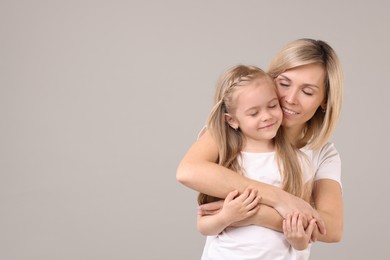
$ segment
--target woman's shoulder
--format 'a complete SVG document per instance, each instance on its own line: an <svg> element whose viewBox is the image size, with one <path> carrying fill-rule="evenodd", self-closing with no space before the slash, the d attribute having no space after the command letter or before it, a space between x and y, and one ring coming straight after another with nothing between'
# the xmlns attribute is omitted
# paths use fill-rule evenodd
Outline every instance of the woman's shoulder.
<svg viewBox="0 0 390 260"><path fill-rule="evenodd" d="M329 152L334 152L338 153L334 143L332 142L328 142L324 144L321 147L317 148L314 149L309 146L311 145L307 145L301 148L300 150L305 153L321 154Z"/></svg>
<svg viewBox="0 0 390 260"><path fill-rule="evenodd" d="M331 158L338 160L340 160L340 156L333 142L328 142L316 149L313 149L308 146L301 148L301 151L305 154L310 158L312 162L315 162L320 163Z"/></svg>
<svg viewBox="0 0 390 260"><path fill-rule="evenodd" d="M202 126L204 127L199 131L197 138L198 140L207 130L207 125Z"/></svg>

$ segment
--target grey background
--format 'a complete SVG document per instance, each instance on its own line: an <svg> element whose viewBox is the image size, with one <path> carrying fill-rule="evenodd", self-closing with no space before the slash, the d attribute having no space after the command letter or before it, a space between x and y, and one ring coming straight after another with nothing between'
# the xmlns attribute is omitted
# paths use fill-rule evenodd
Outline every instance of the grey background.
<svg viewBox="0 0 390 260"><path fill-rule="evenodd" d="M221 1L94 1L88 0L52 1L0 0L0 259L199 259L204 239L196 230L196 193L178 183L175 178L176 167L204 123L211 105L215 82L222 71L238 63L253 64L266 69L272 58L286 42L303 37L322 39L330 43L338 52L345 71L345 96L342 118L333 139L342 157L345 212L345 228L343 242L336 244L316 243L312 250L312 259L389 259L388 239L390 218L388 189L390 179L387 165L390 129L388 120L390 40L388 1Z"/></svg>

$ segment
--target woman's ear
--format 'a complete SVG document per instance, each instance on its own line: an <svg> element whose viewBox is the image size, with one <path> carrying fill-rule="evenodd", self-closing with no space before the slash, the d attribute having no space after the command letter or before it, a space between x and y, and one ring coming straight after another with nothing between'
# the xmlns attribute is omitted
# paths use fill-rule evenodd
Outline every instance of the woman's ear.
<svg viewBox="0 0 390 260"><path fill-rule="evenodd" d="M323 112L326 112L327 106L327 104L325 100L320 104L322 105L320 105Z"/></svg>
<svg viewBox="0 0 390 260"><path fill-rule="evenodd" d="M239 126L239 125L236 119L231 115L227 113L225 113L225 120L230 126L231 127L235 130L237 130Z"/></svg>

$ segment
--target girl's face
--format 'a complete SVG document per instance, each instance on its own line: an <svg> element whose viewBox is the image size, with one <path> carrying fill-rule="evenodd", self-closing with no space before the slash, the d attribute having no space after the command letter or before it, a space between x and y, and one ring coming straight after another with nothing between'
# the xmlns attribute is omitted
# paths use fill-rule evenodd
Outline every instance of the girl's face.
<svg viewBox="0 0 390 260"><path fill-rule="evenodd" d="M324 108L326 107L325 94L325 71L321 64L310 64L290 69L280 74L275 80L279 98L283 113L283 120L282 125L289 129L294 129L298 132L302 131L307 121L311 119L320 106Z"/></svg>
<svg viewBox="0 0 390 260"><path fill-rule="evenodd" d="M258 79L248 85L242 87L233 94L234 110L232 114L226 114L226 121L234 128L239 127L245 138L245 142L244 149L247 151L261 151L261 149L268 149L272 144L272 140L275 136L282 121L282 112L278 100L274 85L266 79Z"/></svg>

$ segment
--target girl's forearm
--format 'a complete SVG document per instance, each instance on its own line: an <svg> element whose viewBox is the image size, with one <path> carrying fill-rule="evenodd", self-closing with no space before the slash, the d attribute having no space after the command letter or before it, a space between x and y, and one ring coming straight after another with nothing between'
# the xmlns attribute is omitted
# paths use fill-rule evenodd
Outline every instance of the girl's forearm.
<svg viewBox="0 0 390 260"><path fill-rule="evenodd" d="M255 220L253 224L271 229L272 229L279 232L283 232L283 217L273 208L266 205L261 205L260 209L255 217Z"/></svg>
<svg viewBox="0 0 390 260"><path fill-rule="evenodd" d="M230 223L228 223L222 218L220 214L215 214L217 215L199 216L198 217L197 224L197 228L199 232L203 235L207 236L212 235L217 235L223 231Z"/></svg>

